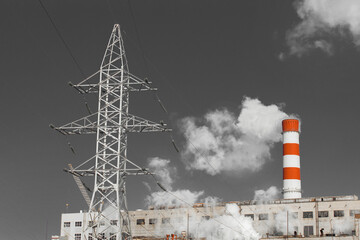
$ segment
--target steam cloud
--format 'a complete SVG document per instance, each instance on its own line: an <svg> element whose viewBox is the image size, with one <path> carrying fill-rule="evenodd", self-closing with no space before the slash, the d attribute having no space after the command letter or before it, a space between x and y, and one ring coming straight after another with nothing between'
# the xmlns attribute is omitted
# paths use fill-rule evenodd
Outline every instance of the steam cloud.
<svg viewBox="0 0 360 240"><path fill-rule="evenodd" d="M295 2L296 11L301 20L301 22L288 32L286 38L289 49L289 54L300 57L312 49L319 49L330 55L333 53L334 49L333 42L329 38L336 36L342 38L350 38L356 47L360 47L360 1L356 0L303 0ZM281 53L279 57L283 60L285 54Z"/></svg>
<svg viewBox="0 0 360 240"><path fill-rule="evenodd" d="M186 164L187 170L191 169L202 170L211 175L215 175L223 172L228 173L255 172L261 169L265 162L271 157L270 150L276 142L281 141L281 121L289 116L282 111L280 107L276 105L264 105L257 99L253 99L246 97L243 101L241 107L241 112L237 117L226 109L216 110L208 113L202 118L197 119L193 117L189 117L182 120L180 124L186 140L185 151L183 158Z"/></svg>
<svg viewBox="0 0 360 240"><path fill-rule="evenodd" d="M277 199L279 197L280 191L276 186L272 186L265 190L256 190L254 196L254 200L258 202L259 203L263 203L268 201Z"/></svg>
<svg viewBox="0 0 360 240"><path fill-rule="evenodd" d="M354 218L350 217L346 217L343 219L334 219L332 223L333 231L334 233L338 235L339 234L351 234L351 233L354 228Z"/></svg>
<svg viewBox="0 0 360 240"><path fill-rule="evenodd" d="M177 190L173 191L173 186L174 180L172 176L176 175L176 170L174 167L170 167L170 161L156 157L149 159L148 166L151 172L155 174L159 182L169 193L161 191L152 193L145 198L145 202L147 206L153 206L157 207L162 206L175 206L186 205L182 200L186 200L186 203L193 204L204 194L204 191L191 191L186 189L184 190Z"/></svg>
<svg viewBox="0 0 360 240"><path fill-rule="evenodd" d="M257 233L253 227L253 221L249 218L240 215L240 211L239 207L235 204L227 204L226 207L225 214L216 216L213 219L201 221L197 230L197 235L202 238L211 239L235 239L252 240L259 239L260 235ZM220 225L219 222L223 223L225 225Z"/></svg>
<svg viewBox="0 0 360 240"><path fill-rule="evenodd" d="M150 171L155 174L160 183L168 190L172 190L173 178L172 176L176 174L176 169L169 166L170 162L170 160L164 159L158 158L160 157L155 157L148 160L148 166Z"/></svg>
<svg viewBox="0 0 360 240"><path fill-rule="evenodd" d="M260 236L253 227L253 221L249 218L240 215L240 208L235 204L227 204L225 208L225 212L218 213L212 208L205 208L204 211L212 217L209 219L203 218L199 218L192 216L186 219L185 218L171 218L170 224L165 227L157 225L155 226L154 233L159 236L162 236L170 232L179 235L183 232L187 232L187 226L190 226L189 235L197 239L231 239L252 240L256 240L260 238ZM178 209L179 212L173 214L179 216L181 215L186 216L186 210L182 209Z"/></svg>
<svg viewBox="0 0 360 240"><path fill-rule="evenodd" d="M273 221L270 221L269 225L270 224L275 227L276 232L284 234L288 234L290 235L294 233L294 231L298 231L298 227L300 224L299 218L298 217L296 212L296 214L292 212L285 208L283 210L277 213Z"/></svg>

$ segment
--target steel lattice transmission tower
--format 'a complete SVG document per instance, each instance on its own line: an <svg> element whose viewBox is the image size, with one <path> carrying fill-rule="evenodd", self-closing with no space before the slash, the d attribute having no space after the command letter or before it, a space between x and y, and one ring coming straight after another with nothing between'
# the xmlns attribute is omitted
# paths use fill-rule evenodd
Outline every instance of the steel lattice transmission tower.
<svg viewBox="0 0 360 240"><path fill-rule="evenodd" d="M89 203L89 219L91 224L84 231L84 235L90 233L94 239L131 239L131 228L127 205L126 180L127 175L138 175L151 174L145 169L140 167L127 158L127 134L134 132L148 132L171 131L162 123L157 123L129 114L129 96L131 91L139 92L157 89L151 87L150 82L139 78L129 72L129 71L119 24L115 24L112 31L99 71L78 84L68 83L82 94L98 93L98 112L59 127L52 127L64 135L79 134L97 134L96 149L96 155L74 168L70 165L68 172L74 175L81 190L85 189L82 181L77 179L86 176L94 176L94 185L91 199ZM92 79L99 79L99 81L94 83ZM86 196L86 191L82 191L83 195Z"/></svg>

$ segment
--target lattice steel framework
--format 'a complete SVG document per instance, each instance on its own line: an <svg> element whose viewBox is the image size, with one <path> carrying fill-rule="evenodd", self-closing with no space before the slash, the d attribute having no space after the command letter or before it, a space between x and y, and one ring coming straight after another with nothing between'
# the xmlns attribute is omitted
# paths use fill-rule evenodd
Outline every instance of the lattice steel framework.
<svg viewBox="0 0 360 240"><path fill-rule="evenodd" d="M147 132L170 131L164 123L157 123L129 114L129 93L133 91L139 92L153 90L149 81L140 79L129 72L119 24L115 24L110 37L99 71L78 84L68 83L82 94L93 93L98 93L98 111L90 115L54 129L65 135L78 134L97 134L96 155L74 168L67 169L66 171L78 177L90 176L94 177L94 186L89 208L90 225L84 229L84 236L90 233L94 239L115 239L119 240L132 239L129 215L127 206L126 185L126 176L131 175L139 175L150 174L146 169L142 168L127 158L127 132ZM95 78L99 78L99 83L92 83Z"/></svg>

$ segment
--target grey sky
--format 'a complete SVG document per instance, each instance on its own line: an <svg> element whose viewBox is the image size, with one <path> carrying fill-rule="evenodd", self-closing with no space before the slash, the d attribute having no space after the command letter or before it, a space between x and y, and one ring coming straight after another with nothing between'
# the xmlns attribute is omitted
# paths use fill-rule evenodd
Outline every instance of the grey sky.
<svg viewBox="0 0 360 240"><path fill-rule="evenodd" d="M264 105L286 103L284 112L297 114L302 120L301 147L301 165L303 196L360 194L358 186L360 165L357 150L359 143L359 98L360 54L349 40L335 41L338 51L330 56L316 49L301 57L289 57L280 62L278 55L287 51L285 34L300 21L291 1L278 0L266 1L255 0L241 1L204 0L200 1L174 1L146 0L131 1L141 43L138 41L127 1L104 0L100 1L43 0L66 42L86 75L94 73L99 67L114 21L118 22L126 33L124 39L131 72L141 77L148 77L160 89L158 93L170 114L169 119L163 112L152 94L132 95L130 112L156 121L163 120L171 123L179 148L185 142L177 127L179 119L189 116L201 117L209 111L224 107L237 114L244 96L260 99ZM22 0L14 1L4 0L0 8L0 76L2 85L0 89L1 128L0 209L0 239L44 239L46 226L48 220L48 234L59 234L60 214L66 211L65 204L70 203L69 212L76 212L87 207L71 176L61 171L70 162L76 165L94 154L95 136L77 136L68 138L77 152L75 157L69 149L66 138L47 127L49 123L64 124L87 114L83 98L67 85L67 81L78 82L83 78L52 26L37 0L28 1ZM129 158L144 166L148 157L160 157L169 159L178 172L173 187L197 191L204 190L206 195L221 197L224 201L252 199L255 190L267 188L272 185L282 187L282 148L281 143L275 145L272 151L272 159L257 173L230 177L225 175L211 176L199 171L187 172L177 152L173 149L169 135L165 134L133 135L129 139ZM148 181L156 189L150 178L128 178L129 209L144 208L144 197L150 193L141 181ZM89 97L90 108L96 110L96 98ZM145 51L146 64L139 46Z"/></svg>

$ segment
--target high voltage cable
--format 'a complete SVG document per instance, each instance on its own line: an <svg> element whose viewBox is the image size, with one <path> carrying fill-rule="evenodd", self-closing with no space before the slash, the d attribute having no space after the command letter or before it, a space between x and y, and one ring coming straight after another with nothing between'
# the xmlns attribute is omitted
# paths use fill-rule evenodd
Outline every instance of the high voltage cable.
<svg viewBox="0 0 360 240"><path fill-rule="evenodd" d="M49 19L58 36L64 45L76 66L81 74L85 77L85 75L78 62L72 52L70 48L61 34L54 21L44 5L41 0L38 0L39 3ZM152 63L146 56L144 51L139 37L139 33L137 27L131 3L132 2L128 0L128 3L133 22L135 29L136 35L139 45L140 50L146 67L149 75L149 70L147 62ZM190 206L194 207L193 206L185 201L179 198L175 195L166 190L165 188L161 187L164 191ZM168 113L158 96L156 93L156 97L164 112ZM176 145L172 135L171 136L172 142L177 152L180 152ZM222 223L215 219L214 220L227 227L241 234L241 233ZM202 155L203 155L191 142L190 143L194 148L194 149ZM215 168L208 162L206 158L205 157L206 162L212 167L215 172ZM88 111L91 112L87 103L86 101L85 103ZM114 17L111 11L111 9L108 9L111 13L113 21L115 21ZM154 69L156 70L162 75L160 71L153 65ZM72 147L70 147L73 153L74 153L74 151ZM232 214L230 215L235 218L238 221ZM109 7L109 3L107 1L108 5Z"/></svg>
<svg viewBox="0 0 360 240"><path fill-rule="evenodd" d="M128 0L128 4L129 8L133 23L137 39L142 56L145 66L147 70L147 74L149 75L150 73L149 68L146 62L145 56L145 52L144 51L140 40L138 28L136 22L135 17L131 3L131 0Z"/></svg>
<svg viewBox="0 0 360 240"><path fill-rule="evenodd" d="M148 63L152 64L152 63L146 55L144 50L143 49L140 41L138 29L136 23L134 14L132 9L131 2L132 1L128 0L129 6L136 34L138 45L139 50L140 50L145 64L148 69ZM168 118L168 120L170 120L168 111L167 110L160 99L157 93L156 92L155 97L156 99L160 105L163 110L166 114ZM179 153L181 152L177 146L172 134L170 132L171 141L176 151ZM193 143L189 141L190 143L197 152L201 154L199 155L203 155L203 153L198 150ZM216 170L210 163L207 159L207 156L205 156L205 160L212 169L216 172ZM163 74L157 69L155 65L153 65L153 68L160 73L161 76ZM127 36L126 31L125 34Z"/></svg>
<svg viewBox="0 0 360 240"><path fill-rule="evenodd" d="M149 75L149 70L148 63L152 65L155 70L159 73L161 77L165 78L163 74L161 72L150 60L146 55L141 43L137 26L134 13L132 8L131 1L132 0L128 0L128 4L129 6L130 12L135 30L137 40L138 44L138 47L142 55L144 63L147 69ZM206 155L198 149L190 140L189 142L195 150L197 152L204 157L204 159L209 166L213 169L214 173L216 173L216 170L208 160L208 156L204 156ZM166 109L160 99L157 93L155 95L156 99L165 113L167 114L168 120L170 120L168 111ZM181 152L177 146L175 142L172 134L170 132L171 141L176 151L179 153ZM225 184L230 190L234 191L234 190L229 183L225 180L222 180L227 184ZM169 193L165 188L158 186L164 190L164 191ZM255 211L250 208L250 209L254 214L258 214ZM178 94L181 98L181 96L177 91L176 94ZM270 227L266 222L265 224L269 227ZM187 104L187 105L191 107L191 105ZM216 175L218 179L220 178ZM127 35L125 31L125 35ZM111 12L110 8L109 11ZM170 82L169 85L171 85Z"/></svg>
<svg viewBox="0 0 360 240"><path fill-rule="evenodd" d="M58 36L64 45L72 59L76 65L80 73L85 77L85 75L78 62L75 57L72 53L68 45L63 37L60 32L51 16L45 6L42 2L41 0L38 0L42 8L46 14L56 32Z"/></svg>
<svg viewBox="0 0 360 240"><path fill-rule="evenodd" d="M62 35L60 31L56 25L55 22L51 16L49 12L41 0L37 0L44 11L56 33L59 38L65 47L69 55L70 55L78 70L81 74L84 79L86 77L84 72L80 66L80 65L76 59L69 46ZM89 106L85 95L83 94L82 94L85 105L87 110L90 115L92 112ZM69 140L67 138L67 143L73 154L75 154L75 152L74 148L71 144Z"/></svg>

